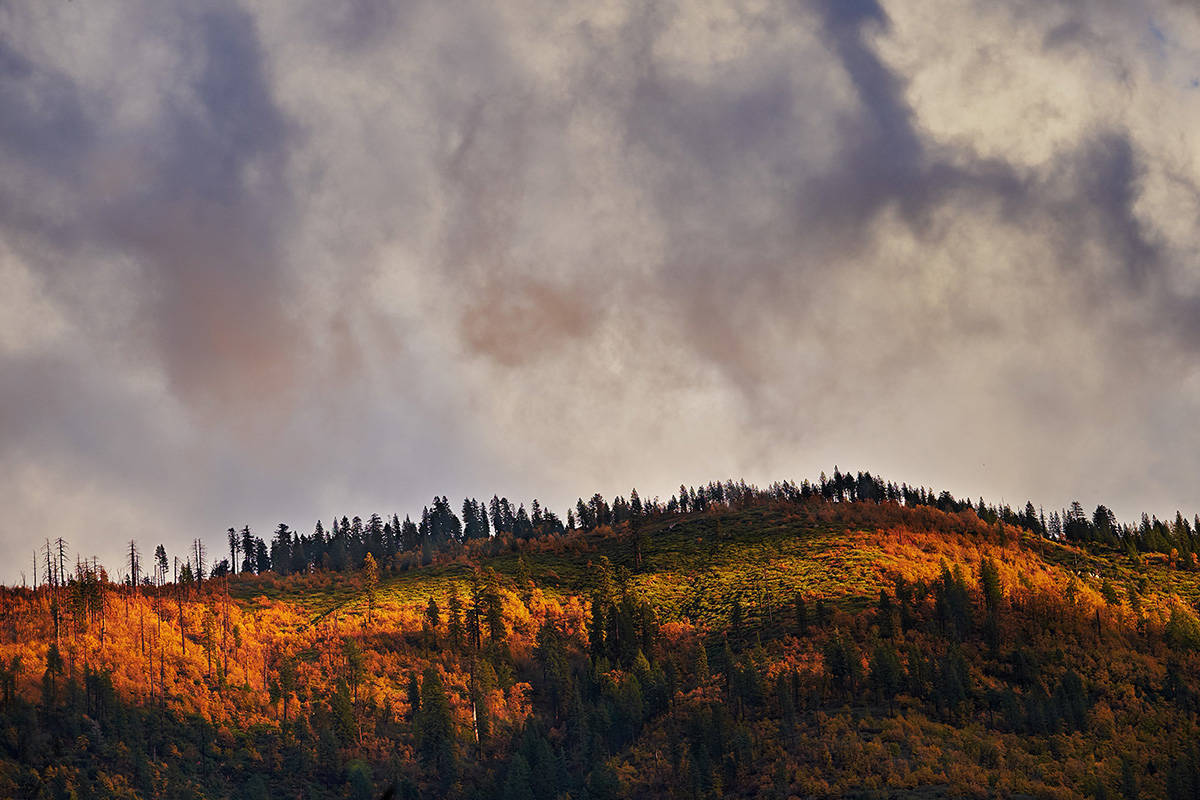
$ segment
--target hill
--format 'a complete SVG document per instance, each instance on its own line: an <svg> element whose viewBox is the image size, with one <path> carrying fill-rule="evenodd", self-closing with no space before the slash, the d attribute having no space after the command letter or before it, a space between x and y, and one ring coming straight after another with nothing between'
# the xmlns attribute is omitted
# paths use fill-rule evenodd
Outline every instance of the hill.
<svg viewBox="0 0 1200 800"><path fill-rule="evenodd" d="M391 787L397 797L594 798L639 797L1195 797L1200 789L1200 762L1193 744L1200 707L1200 627L1193 605L1200 592L1187 521L1122 529L1100 511L1090 519L1065 511L1055 532L1037 517L932 494L866 497L824 490L780 489L621 514L605 504L594 518L522 537L507 531L405 549L347 572L306 566L296 574L231 574L158 586L111 584L103 572L80 564L71 580L33 590L6 589L0 607L0 795L16 797L375 798Z"/></svg>

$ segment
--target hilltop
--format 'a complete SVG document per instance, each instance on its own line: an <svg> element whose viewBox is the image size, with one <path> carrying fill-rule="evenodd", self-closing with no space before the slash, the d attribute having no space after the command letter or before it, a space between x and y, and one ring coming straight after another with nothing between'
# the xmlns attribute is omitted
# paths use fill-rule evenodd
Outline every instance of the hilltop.
<svg viewBox="0 0 1200 800"><path fill-rule="evenodd" d="M703 490L665 503L579 503L580 516L523 531L461 527L434 546L425 545L438 523L427 514L406 547L396 518L390 554L349 537L345 569L320 568L272 545L278 563L302 565L296 573L229 574L158 586L114 584L84 565L59 586L6 591L0 609L0 795L19 797L377 797L391 786L399 797L593 798L640 797L1194 797L1200 786L1195 739L1200 689L1194 526L1183 519L1121 527L1102 506L1089 518L1076 509L1045 517L886 484L859 475L854 488L781 484L764 491Z"/></svg>

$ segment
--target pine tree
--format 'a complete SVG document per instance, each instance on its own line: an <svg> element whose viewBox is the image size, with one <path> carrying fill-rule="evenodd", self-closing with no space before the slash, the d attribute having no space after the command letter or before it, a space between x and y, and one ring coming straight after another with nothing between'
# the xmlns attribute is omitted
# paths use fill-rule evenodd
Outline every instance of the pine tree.
<svg viewBox="0 0 1200 800"><path fill-rule="evenodd" d="M502 641L507 637L503 620L503 608L498 576L494 570L490 568L485 573L484 593L485 617L490 639L493 643Z"/></svg>
<svg viewBox="0 0 1200 800"><path fill-rule="evenodd" d="M242 572L256 573L257 562L256 559L255 538L252 534L248 524L240 531L241 543L241 551L243 555Z"/></svg>
<svg viewBox="0 0 1200 800"><path fill-rule="evenodd" d="M598 594L592 598L591 607L591 621L588 629L589 637L589 649L593 658L600 658L606 651L605 633L607 628L603 602Z"/></svg>
<svg viewBox="0 0 1200 800"><path fill-rule="evenodd" d="M518 751L510 760L502 794L502 800L534 800L534 796L530 781L531 777L530 768L526 758Z"/></svg>
<svg viewBox="0 0 1200 800"><path fill-rule="evenodd" d="M980 578L987 609L990 613L998 611L1002 598L1003 591L998 566L989 558L984 558L980 565Z"/></svg>
<svg viewBox="0 0 1200 800"><path fill-rule="evenodd" d="M440 674L433 666L423 672L420 693L420 707L416 717L416 735L418 750L423 761L432 771L446 779L454 774L456 760L454 727L450 706Z"/></svg>
<svg viewBox="0 0 1200 800"><path fill-rule="evenodd" d="M881 644L876 647L869 664L869 681L876 694L877 699L882 703L886 703L890 711L894 709L895 697L900 690L904 683L904 677L903 668L897 654L891 644Z"/></svg>
<svg viewBox="0 0 1200 800"><path fill-rule="evenodd" d="M409 674L407 686L407 697L409 705L409 719L415 726L418 714L421 708L421 688L419 679L415 671Z"/></svg>
<svg viewBox="0 0 1200 800"><path fill-rule="evenodd" d="M235 528L231 527L227 530L228 541L230 552L230 563L231 571L236 574L239 563L237 557L242 548L241 545L241 540Z"/></svg>
<svg viewBox="0 0 1200 800"><path fill-rule="evenodd" d="M438 632L440 625L440 610L434 598L431 596L428 600L425 613L425 621L432 639L432 643L436 645L438 637Z"/></svg>
<svg viewBox="0 0 1200 800"><path fill-rule="evenodd" d="M885 589L881 589L877 607L876 618L879 629L880 636L884 638L889 639L895 636L895 610L891 598Z"/></svg>
<svg viewBox="0 0 1200 800"><path fill-rule="evenodd" d="M697 652L695 668L696 686L704 686L708 681L710 676L710 672L706 646L701 642L697 648Z"/></svg>
<svg viewBox="0 0 1200 800"><path fill-rule="evenodd" d="M64 664L60 651L56 642L52 642L48 650L46 660L46 668L42 678L43 698L44 704L49 707L57 703L57 676L62 675Z"/></svg>
<svg viewBox="0 0 1200 800"><path fill-rule="evenodd" d="M347 769L347 787L350 800L374 800L375 796L374 786L370 774L370 769L362 761L353 761Z"/></svg>
<svg viewBox="0 0 1200 800"><path fill-rule="evenodd" d="M452 587L447 604L449 612L448 625L448 635L452 647L456 650L462 647L463 633L462 603L456 587Z"/></svg>

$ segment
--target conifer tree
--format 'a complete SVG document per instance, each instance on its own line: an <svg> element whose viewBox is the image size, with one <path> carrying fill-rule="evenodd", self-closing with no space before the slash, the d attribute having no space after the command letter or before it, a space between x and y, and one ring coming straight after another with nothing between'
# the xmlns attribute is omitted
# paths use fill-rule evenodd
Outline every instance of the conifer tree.
<svg viewBox="0 0 1200 800"><path fill-rule="evenodd" d="M437 774L447 779L454 774L456 763L456 745L454 728L449 701L439 671L432 666L423 672L420 691L420 706L416 718L416 738L420 755L425 764Z"/></svg>
<svg viewBox="0 0 1200 800"><path fill-rule="evenodd" d="M462 603L456 587L452 587L447 603L449 613L448 620L448 635L452 647L456 650L462 647L463 633Z"/></svg>
<svg viewBox="0 0 1200 800"><path fill-rule="evenodd" d="M377 564L372 554L368 553L364 556L363 569L364 592L367 600L368 609L367 620L368 624L372 621L377 597L377 589L379 577Z"/></svg>

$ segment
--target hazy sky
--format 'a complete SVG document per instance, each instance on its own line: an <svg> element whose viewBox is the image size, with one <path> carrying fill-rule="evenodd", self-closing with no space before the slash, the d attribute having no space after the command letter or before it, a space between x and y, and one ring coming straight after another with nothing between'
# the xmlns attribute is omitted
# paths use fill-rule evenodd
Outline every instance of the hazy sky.
<svg viewBox="0 0 1200 800"><path fill-rule="evenodd" d="M1190 0L704 2L280 0L247 3L170 0L15 0L0 7L0 581L19 581L37 541L62 534L75 549L117 564L123 541L180 552L198 535L220 551L225 527L247 524L265 536L281 520L303 531L334 514L415 513L435 494L538 498L560 511L579 494L669 494L682 480L810 478L836 465L994 501L1109 504L1122 516L1200 511L1200 7Z"/></svg>

